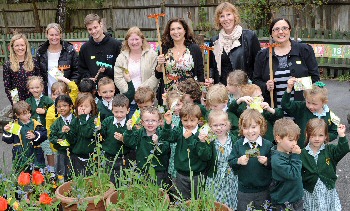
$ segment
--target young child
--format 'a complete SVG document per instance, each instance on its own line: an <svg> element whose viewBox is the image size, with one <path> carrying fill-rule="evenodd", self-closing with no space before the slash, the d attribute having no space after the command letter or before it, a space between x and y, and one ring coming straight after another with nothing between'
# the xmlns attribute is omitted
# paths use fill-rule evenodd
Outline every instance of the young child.
<svg viewBox="0 0 350 211"><path fill-rule="evenodd" d="M115 175L120 176L120 167L125 168L129 166L130 153L131 149L127 147L123 143L123 134L126 130L127 115L130 111L129 106L129 99L125 95L121 94L117 94L113 99L112 104L112 110L113 116L108 117L102 121L100 133L103 139L102 145L102 149L106 158L108 159L107 165L113 170L113 174L111 176L111 181L115 184ZM113 167L112 165L116 156L118 156Z"/></svg>
<svg viewBox="0 0 350 211"><path fill-rule="evenodd" d="M55 150L57 150L56 172L60 182L67 181L70 175L69 169L70 163L69 159L67 155L67 151L69 147L67 143L67 132L71 123L75 118L75 117L71 112L73 108L73 103L71 99L68 95L59 95L55 100L55 108L60 116L55 121L52 125L50 129L51 129L51 133L49 139L53 146ZM51 86L54 87L55 83Z"/></svg>
<svg viewBox="0 0 350 211"><path fill-rule="evenodd" d="M138 108L141 110L143 110L145 108L150 107L154 105L155 97L155 93L149 86L145 86L143 87L139 87L135 93L134 99L137 104Z"/></svg>
<svg viewBox="0 0 350 211"><path fill-rule="evenodd" d="M182 126L175 128L171 131L171 136L166 140L172 143L177 143L175 154L175 168L177 172L176 178L174 182L177 188L184 199L188 199L191 198L191 191L194 191L195 196L197 196L198 179L205 174L208 167L208 163L212 157L212 150L208 143L203 138L199 140L198 123L201 117L201 111L198 105L185 103L180 112L180 115ZM165 128L171 128L170 124L172 119L171 111L168 111L164 116L166 121ZM193 173L192 179L194 183L194 189L192 190L190 174L191 170Z"/></svg>
<svg viewBox="0 0 350 211"><path fill-rule="evenodd" d="M341 211L341 205L335 186L337 178L336 171L336 167L338 163L350 150L348 141L345 135L346 128L343 124L338 127L339 140L337 145L328 144L328 127L325 121L315 118L309 121L306 127L306 147L302 151L301 155L302 167L302 174L304 193L304 198L303 196L305 210L309 211L318 210L324 210Z"/></svg>
<svg viewBox="0 0 350 211"><path fill-rule="evenodd" d="M18 135L13 134L9 132L11 129L12 125L10 124L5 125L2 140L8 144L13 144L12 155L12 160L15 171L21 172L23 170L30 173L33 168L45 168L45 160L42 148L40 146L41 143L47 139L47 132L44 126L36 120L31 118L31 108L29 104L24 101L19 101L13 105L13 111L17 119L13 124L19 124L21 127ZM34 160L31 160L33 156ZM24 169L20 169L21 166ZM33 161L33 163L29 162Z"/></svg>
<svg viewBox="0 0 350 211"><path fill-rule="evenodd" d="M248 77L246 73L244 71L240 70L235 70L231 72L230 72L227 78L227 85L226 87L228 91L229 95L229 103L230 103L234 100L239 99L237 98L241 97L241 92L240 90L241 86L248 84Z"/></svg>
<svg viewBox="0 0 350 211"><path fill-rule="evenodd" d="M80 93L91 93L94 99L95 99L95 103L97 104L99 99L96 96L96 92L97 92L96 88L96 84L95 83L92 79L88 78L83 78L80 82L78 88Z"/></svg>
<svg viewBox="0 0 350 211"><path fill-rule="evenodd" d="M181 126L181 120L179 114L183 106L183 95L181 92L174 90L167 92L166 99L166 103L168 107L168 110L172 110L172 117L171 126L172 128ZM170 145L171 151L171 155L170 155L168 172L172 179L176 179L176 172L174 164L174 161L175 151L177 143L171 143ZM171 106L174 105L172 109Z"/></svg>
<svg viewBox="0 0 350 211"><path fill-rule="evenodd" d="M100 79L98 83L98 94L101 98L101 100L98 100L97 105L98 110L100 115L100 120L101 122L106 118L110 116L113 116L112 109L112 101L115 94L115 88L114 81L108 77L104 77Z"/></svg>
<svg viewBox="0 0 350 211"><path fill-rule="evenodd" d="M73 120L68 128L64 131L67 132L67 140L71 146L71 152L70 156L75 174L89 174L86 170L87 163L90 157L90 154L93 153L94 149L96 145L96 138L95 136L96 132L95 128L95 123L97 115L97 107L95 101L93 97L90 93L79 93L76 103L75 108L75 114L77 118Z"/></svg>
<svg viewBox="0 0 350 211"><path fill-rule="evenodd" d="M303 187L301 173L302 163L300 158L301 150L299 146L297 145L300 134L300 129L298 125L294 123L292 119L288 118L283 118L276 121L274 127L273 131L277 145L273 147L271 159L272 175L272 182L270 186L270 192L272 205L277 210L287 210L303 211L303 203L302 199L303 193Z"/></svg>
<svg viewBox="0 0 350 211"><path fill-rule="evenodd" d="M287 89L282 98L281 104L282 108L289 116L293 117L296 124L300 127L301 131L300 140L299 138L298 144L301 148L305 148L305 131L307 122L311 119L316 118L322 119L326 122L328 126L329 140L332 141L337 138L337 124L339 123L339 119L329 108L327 104L328 102L328 92L326 88L324 83L320 82L313 84L311 89L304 90L305 101L291 101L291 93L295 83L297 79L293 77L288 80L287 85Z"/></svg>
<svg viewBox="0 0 350 211"><path fill-rule="evenodd" d="M263 138L264 138L272 142L274 141L273 130L273 126L276 120L282 118L284 115L282 108L271 108L267 102L263 102L264 99L260 87L254 84L249 84L241 86L241 96L237 100L233 100L229 105L228 110L232 112L237 116L240 116L246 109L250 109L252 107L256 109L261 109L260 111L265 119L267 123L267 130ZM254 105L258 107L255 107L252 105L257 104L257 100L261 103L258 105Z"/></svg>
<svg viewBox="0 0 350 211"><path fill-rule="evenodd" d="M221 110L212 110L209 114L209 124L212 131L216 136L215 140L211 144L213 148L213 159L212 157L213 165L212 172L209 172L206 182L206 187L213 190L217 201L223 203L227 205L234 211L237 207L237 201L238 179L237 175L235 175L228 163L228 158L232 150L232 148L236 140L236 137L229 133L230 129L230 122L227 113Z"/></svg>
<svg viewBox="0 0 350 211"><path fill-rule="evenodd" d="M237 197L238 201L237 208L238 211L244 211L247 209L247 205L251 204L253 206L257 209L261 209L265 201L270 199L269 191L268 190L271 180L271 171L270 162L272 142L262 138L267 130L267 123L263 116L255 109L248 109L243 112L239 119L239 129L240 135L244 137L240 139L234 144L229 160L229 165L238 176L238 190Z"/></svg>
<svg viewBox="0 0 350 211"><path fill-rule="evenodd" d="M233 113L227 110L228 108L227 106L229 98L228 97L228 92L225 86L221 84L216 84L212 86L211 86L208 91L206 95L206 104L210 111L211 110L221 110L227 113L228 113L228 115L231 127L231 131L236 137L238 134L238 120L237 116ZM206 118L208 121L208 114L206 114Z"/></svg>
<svg viewBox="0 0 350 211"><path fill-rule="evenodd" d="M28 88L29 92L33 95L25 101L31 106L31 112L32 118L37 120L39 122L45 127L46 127L46 113L48 108L54 104L53 100L50 97L43 95L44 89L44 82L42 78L38 76L32 76L28 78L27 83ZM49 140L45 140L41 145L43 152L44 150L44 155L46 155L48 163L47 169L53 178L54 176L54 157L52 149L51 149Z"/></svg>
<svg viewBox="0 0 350 211"><path fill-rule="evenodd" d="M150 164L154 168L157 179L157 185L169 184L169 179L167 170L169 162L170 148L169 143L164 140L170 133L171 128L163 129L163 130L159 127L163 118L156 107L151 106L141 109L141 122L143 127L138 130L132 130L132 119L128 120L127 125L127 131L124 132L124 136L123 141L127 147L131 148L136 149L136 157L137 167L142 170L147 172L150 168ZM148 163L149 156L152 156L152 153L154 157ZM155 148L159 146L160 152Z"/></svg>

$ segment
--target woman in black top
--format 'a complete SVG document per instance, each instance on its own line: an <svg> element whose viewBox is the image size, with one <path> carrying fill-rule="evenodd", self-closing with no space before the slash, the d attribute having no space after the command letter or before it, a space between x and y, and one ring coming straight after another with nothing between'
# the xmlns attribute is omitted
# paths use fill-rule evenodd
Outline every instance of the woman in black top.
<svg viewBox="0 0 350 211"><path fill-rule="evenodd" d="M260 51L257 55L255 61L255 66L253 76L253 83L257 84L261 88L265 102L271 103L269 91L274 89L274 105L280 108L280 104L283 94L287 87L287 82L290 77L294 77L298 78L311 76L313 83L320 80L320 75L316 59L313 48L309 45L296 42L290 39L291 25L289 21L283 18L279 18L272 21L269 32L274 42L281 44L273 49L272 61L274 76L274 80L270 80L269 61L269 49L267 48ZM304 100L303 93L302 91L293 92L292 95L296 101Z"/></svg>
<svg viewBox="0 0 350 211"><path fill-rule="evenodd" d="M251 80L254 67L255 56L260 49L260 44L254 31L248 30L243 30L240 25L240 17L238 11L235 6L228 2L224 2L217 6L215 13L215 22L216 28L220 30L219 34L213 37L210 42L210 46L214 47L213 53L211 54L210 61L211 77L214 79L214 83L220 83L227 84L227 77L229 73L237 69L244 70Z"/></svg>
<svg viewBox="0 0 350 211"><path fill-rule="evenodd" d="M162 101L161 100L161 94L168 90L169 87L175 83L185 80L188 78L193 78L200 82L204 82L204 70L202 53L199 47L195 42L193 33L184 19L180 18L174 18L169 20L162 36L162 44L163 54L158 56L158 64L156 68L156 77L161 79L160 84L158 91L158 100ZM166 77L164 79L161 68L161 64L164 64L165 72Z"/></svg>

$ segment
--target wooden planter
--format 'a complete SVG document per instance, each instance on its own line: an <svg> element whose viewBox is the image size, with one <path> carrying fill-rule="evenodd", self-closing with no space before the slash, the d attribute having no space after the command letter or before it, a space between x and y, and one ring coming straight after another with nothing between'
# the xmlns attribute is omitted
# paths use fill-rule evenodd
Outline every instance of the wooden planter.
<svg viewBox="0 0 350 211"><path fill-rule="evenodd" d="M75 211L78 210L77 203L77 199L75 198L70 197L66 197L65 198L64 193L70 191L71 189L71 181L68 181L63 184L57 188L55 194L56 194L56 198L61 201L61 203L63 210ZM106 211L105 202L109 195L110 195L114 192L114 188L111 188L105 192L102 199L101 199L95 207L94 203L94 199L98 196L88 197L82 200L84 200L89 202L88 206L86 210L91 211Z"/></svg>

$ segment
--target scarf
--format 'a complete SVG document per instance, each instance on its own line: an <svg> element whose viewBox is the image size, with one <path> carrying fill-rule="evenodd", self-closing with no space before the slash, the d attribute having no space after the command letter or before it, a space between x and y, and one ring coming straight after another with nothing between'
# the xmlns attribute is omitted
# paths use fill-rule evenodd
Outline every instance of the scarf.
<svg viewBox="0 0 350 211"><path fill-rule="evenodd" d="M237 40L241 37L242 33L242 28L240 25L236 25L231 34L226 34L224 30L225 29L221 29L219 33L219 39L214 42L214 48L213 52L215 56L215 59L217 63L217 68L220 76L221 74L221 56L224 50L228 55L233 48L241 46L241 44L239 40Z"/></svg>

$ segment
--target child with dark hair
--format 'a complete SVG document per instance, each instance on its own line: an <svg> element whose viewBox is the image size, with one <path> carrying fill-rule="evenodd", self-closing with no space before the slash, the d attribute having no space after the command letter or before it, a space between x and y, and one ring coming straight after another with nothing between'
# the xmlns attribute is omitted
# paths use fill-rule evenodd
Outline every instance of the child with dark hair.
<svg viewBox="0 0 350 211"><path fill-rule="evenodd" d="M19 172L23 170L30 173L33 168L45 168L45 160L43 151L40 144L47 139L47 132L45 128L41 123L36 120L31 118L31 106L24 101L19 101L13 105L13 111L17 119L12 123L5 125L2 140L8 144L13 144L12 155L12 159L14 167ZM18 126L19 131L15 131L16 124ZM31 158L34 158L33 163L31 163ZM25 169L19 169L20 167Z"/></svg>
<svg viewBox="0 0 350 211"><path fill-rule="evenodd" d="M96 103L98 102L98 98L96 96L97 89L96 88L96 84L92 79L88 78L83 78L80 82L78 86L79 92L82 93L91 93L95 100L95 104Z"/></svg>
<svg viewBox="0 0 350 211"><path fill-rule="evenodd" d="M50 129L51 133L49 140L53 145L54 149L57 150L56 172L60 182L63 182L68 180L70 174L69 170L70 162L67 155L67 151L69 150L69 145L67 141L67 133L69 129L70 124L76 117L70 112L73 108L73 103L71 99L68 95L59 95L55 100L55 107L59 116L52 125Z"/></svg>

